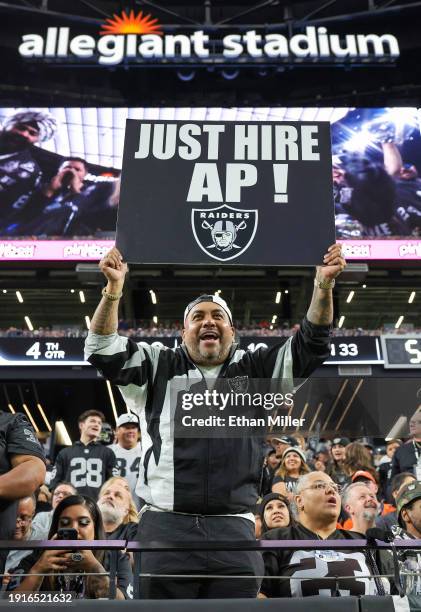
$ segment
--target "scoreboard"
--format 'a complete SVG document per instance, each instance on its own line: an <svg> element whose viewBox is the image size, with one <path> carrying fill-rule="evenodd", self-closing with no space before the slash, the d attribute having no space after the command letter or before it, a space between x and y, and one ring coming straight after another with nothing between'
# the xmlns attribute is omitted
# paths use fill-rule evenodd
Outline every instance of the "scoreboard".
<svg viewBox="0 0 421 612"><path fill-rule="evenodd" d="M401 335L392 334L381 336L382 349L384 356L384 367L389 369L394 368L406 369L413 368L421 368L421 334L409 334Z"/></svg>
<svg viewBox="0 0 421 612"><path fill-rule="evenodd" d="M88 366L84 358L84 338L40 338L11 337L7 338L0 338L0 366ZM383 364L380 341L378 336L339 336L331 338L331 354L324 364L329 365L358 364L364 365L373 364ZM286 342L286 337L263 336L265 337L241 336L239 339L241 348L254 351L260 348L269 347ZM170 348L176 347L182 340L178 337L135 338L156 346L161 344Z"/></svg>

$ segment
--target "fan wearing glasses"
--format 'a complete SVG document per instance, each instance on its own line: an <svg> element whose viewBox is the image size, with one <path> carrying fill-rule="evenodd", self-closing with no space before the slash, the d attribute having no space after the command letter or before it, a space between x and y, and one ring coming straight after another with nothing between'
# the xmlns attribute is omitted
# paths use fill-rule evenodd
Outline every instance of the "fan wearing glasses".
<svg viewBox="0 0 421 612"><path fill-rule="evenodd" d="M297 550L283 548L276 550L268 550L263 553L266 578L263 582L260 596L269 597L281 597L371 595L384 594L389 586L373 576L378 573L377 561L372 555L360 550L329 550L325 549ZM354 539L362 536L353 532L337 529L337 522L341 508L340 487L325 472L313 471L300 477L298 483L294 500L297 513L297 522L285 528L279 528L271 530L265 534L264 539L275 540L329 540Z"/></svg>

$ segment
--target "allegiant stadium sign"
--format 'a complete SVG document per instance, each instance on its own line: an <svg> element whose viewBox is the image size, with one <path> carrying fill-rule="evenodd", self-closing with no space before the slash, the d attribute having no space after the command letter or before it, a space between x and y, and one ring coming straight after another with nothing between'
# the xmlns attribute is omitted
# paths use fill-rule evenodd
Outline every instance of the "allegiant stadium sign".
<svg viewBox="0 0 421 612"><path fill-rule="evenodd" d="M262 33L255 30L229 34L217 39L214 31L211 35L200 29L190 34L163 34L157 20L139 13L136 17L132 11L129 15L123 12L121 17L114 15L114 19L109 19L97 37L85 34L72 35L69 27L48 27L45 34L23 34L18 53L24 58L58 61L96 62L105 66L113 66L128 61L138 62L201 63L225 63L276 62L359 61L363 62L393 60L399 57L400 52L397 38L391 34L330 34L325 27L307 26L304 32L288 36L276 32Z"/></svg>

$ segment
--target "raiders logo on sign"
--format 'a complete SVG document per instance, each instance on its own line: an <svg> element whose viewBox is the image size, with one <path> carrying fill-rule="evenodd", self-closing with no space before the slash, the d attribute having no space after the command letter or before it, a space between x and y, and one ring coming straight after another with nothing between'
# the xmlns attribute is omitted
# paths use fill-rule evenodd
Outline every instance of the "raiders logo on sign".
<svg viewBox="0 0 421 612"><path fill-rule="evenodd" d="M236 258L245 252L252 242L256 232L258 220L258 210L237 209L226 205L211 209L192 209L192 230L197 243L202 250L212 258L221 261L227 261Z"/></svg>

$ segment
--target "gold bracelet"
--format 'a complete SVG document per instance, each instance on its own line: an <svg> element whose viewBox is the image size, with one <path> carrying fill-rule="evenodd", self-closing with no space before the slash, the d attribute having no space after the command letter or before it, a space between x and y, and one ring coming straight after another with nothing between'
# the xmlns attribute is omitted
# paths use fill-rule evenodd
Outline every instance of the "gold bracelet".
<svg viewBox="0 0 421 612"><path fill-rule="evenodd" d="M314 278L314 283L315 287L322 289L332 289L335 285L335 279L320 279Z"/></svg>
<svg viewBox="0 0 421 612"><path fill-rule="evenodd" d="M123 293L121 292L118 294L114 294L107 292L106 287L104 287L101 292L104 297L111 301L116 301L120 299L122 297Z"/></svg>

